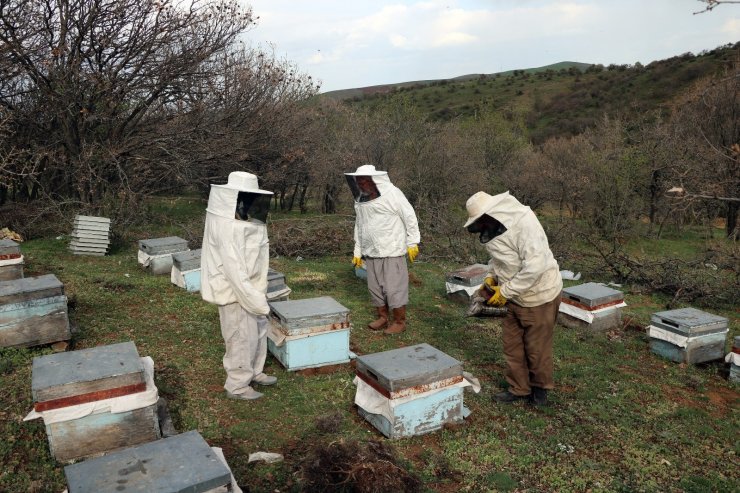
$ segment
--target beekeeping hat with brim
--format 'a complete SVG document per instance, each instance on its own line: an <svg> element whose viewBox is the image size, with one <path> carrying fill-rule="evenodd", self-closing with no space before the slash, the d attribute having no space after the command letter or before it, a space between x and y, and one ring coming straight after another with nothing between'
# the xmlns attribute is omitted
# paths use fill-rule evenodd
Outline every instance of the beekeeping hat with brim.
<svg viewBox="0 0 740 493"><path fill-rule="evenodd" d="M344 174L350 176L380 176L387 175L387 171L376 170L375 165L366 164L368 165L363 165L358 167L355 172L350 172Z"/></svg>
<svg viewBox="0 0 740 493"><path fill-rule="evenodd" d="M466 207L468 214L468 219L463 227L466 228L472 224L485 214L491 211L502 201L509 196L508 191L494 196L480 190L469 198L466 203Z"/></svg>
<svg viewBox="0 0 740 493"><path fill-rule="evenodd" d="M227 184L212 184L208 204L206 211L225 218L234 219L235 212L239 199L240 193L255 194L263 196L265 201L269 202L268 196L272 196L273 192L265 190L259 188L258 177L251 173L240 171L230 172Z"/></svg>
<svg viewBox="0 0 740 493"><path fill-rule="evenodd" d="M221 185L213 184L212 187L217 188L224 188L234 190L241 192L246 192L272 195L273 192L265 190L259 188L258 181L258 177L254 174L242 171L230 172L228 179L228 183Z"/></svg>

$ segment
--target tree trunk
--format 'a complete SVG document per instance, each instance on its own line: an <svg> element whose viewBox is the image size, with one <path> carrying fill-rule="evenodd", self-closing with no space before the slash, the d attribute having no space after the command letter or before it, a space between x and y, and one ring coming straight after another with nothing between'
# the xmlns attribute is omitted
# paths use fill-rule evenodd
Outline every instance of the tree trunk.
<svg viewBox="0 0 740 493"><path fill-rule="evenodd" d="M734 241L738 241L738 221L739 204L736 202L728 202L727 205L726 228L725 230L727 238L733 239Z"/></svg>

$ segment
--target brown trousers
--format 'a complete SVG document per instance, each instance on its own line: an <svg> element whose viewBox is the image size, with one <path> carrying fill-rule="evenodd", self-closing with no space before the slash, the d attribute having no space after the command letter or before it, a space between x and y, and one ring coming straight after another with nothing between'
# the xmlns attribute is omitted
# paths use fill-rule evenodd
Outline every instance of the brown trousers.
<svg viewBox="0 0 740 493"><path fill-rule="evenodd" d="M503 322L503 340L504 354L507 365L506 379L510 385L509 391L516 395L530 395L532 386L548 389L554 389L553 368L553 332L560 302L560 295L552 301L535 307L522 307L513 303L507 303L508 313Z"/></svg>

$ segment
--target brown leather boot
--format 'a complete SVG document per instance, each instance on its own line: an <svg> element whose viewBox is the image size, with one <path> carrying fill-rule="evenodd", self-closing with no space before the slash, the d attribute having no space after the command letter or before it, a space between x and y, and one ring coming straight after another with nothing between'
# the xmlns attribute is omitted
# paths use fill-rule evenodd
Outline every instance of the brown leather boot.
<svg viewBox="0 0 740 493"><path fill-rule="evenodd" d="M375 331L384 329L388 321L388 307L384 305L384 306L377 307L378 319L373 321L368 324L368 328Z"/></svg>
<svg viewBox="0 0 740 493"><path fill-rule="evenodd" d="M404 331L406 326L406 306L401 307L392 309L393 315L393 323L383 332L390 335L400 333Z"/></svg>

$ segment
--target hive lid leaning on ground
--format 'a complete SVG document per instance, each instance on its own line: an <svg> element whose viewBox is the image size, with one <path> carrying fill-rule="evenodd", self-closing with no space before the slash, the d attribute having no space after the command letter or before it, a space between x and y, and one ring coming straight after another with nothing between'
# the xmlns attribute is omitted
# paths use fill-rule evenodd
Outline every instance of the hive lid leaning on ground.
<svg viewBox="0 0 740 493"><path fill-rule="evenodd" d="M611 304L616 304L624 300L624 295L622 292L599 283L590 282L575 286L564 288L562 292L562 301L570 304L579 305L588 310L592 310L598 307Z"/></svg>
<svg viewBox="0 0 740 493"><path fill-rule="evenodd" d="M489 271L489 267L484 264L474 264L469 266L461 268L451 272L446 275L446 282L468 286L478 286L483 283Z"/></svg>
<svg viewBox="0 0 740 493"><path fill-rule="evenodd" d="M291 335L304 332L308 329L319 327L325 327L329 330L349 327L349 310L331 297L321 297L298 300L282 301L269 303L273 316L279 323L284 331Z"/></svg>
<svg viewBox="0 0 740 493"><path fill-rule="evenodd" d="M139 249L147 254L152 256L180 252L187 250L188 248L186 240L176 236L162 238L139 240Z"/></svg>
<svg viewBox="0 0 740 493"><path fill-rule="evenodd" d="M728 319L690 307L673 310L658 312L651 315L651 324L656 327L672 332L686 336L706 335L727 330L728 326Z"/></svg>
<svg viewBox="0 0 740 493"><path fill-rule="evenodd" d="M110 453L102 457L94 458L64 467L69 493L168 492L203 493L218 487L231 484L231 475L229 469L221 461L197 431L190 431L178 435Z"/></svg>
<svg viewBox="0 0 740 493"><path fill-rule="evenodd" d="M173 262L173 266L182 272L195 269L199 269L201 264L201 248L196 250L191 250L183 252L174 253L172 256Z"/></svg>
<svg viewBox="0 0 740 493"><path fill-rule="evenodd" d="M121 343L80 350L41 356L33 359L32 370L32 393L35 411L43 411L141 392L146 389L145 375L138 352L134 343L130 342Z"/></svg>
<svg viewBox="0 0 740 493"><path fill-rule="evenodd" d="M60 280L53 274L49 274L40 276L4 281L0 281L0 310L5 305L56 296L60 296L64 294L64 287Z"/></svg>
<svg viewBox="0 0 740 493"><path fill-rule="evenodd" d="M384 395L394 394L413 387L418 387L419 392L442 386L454 384L463 380L463 371L461 362L426 343L416 345L368 355L358 356L356 363L356 369L357 375Z"/></svg>

